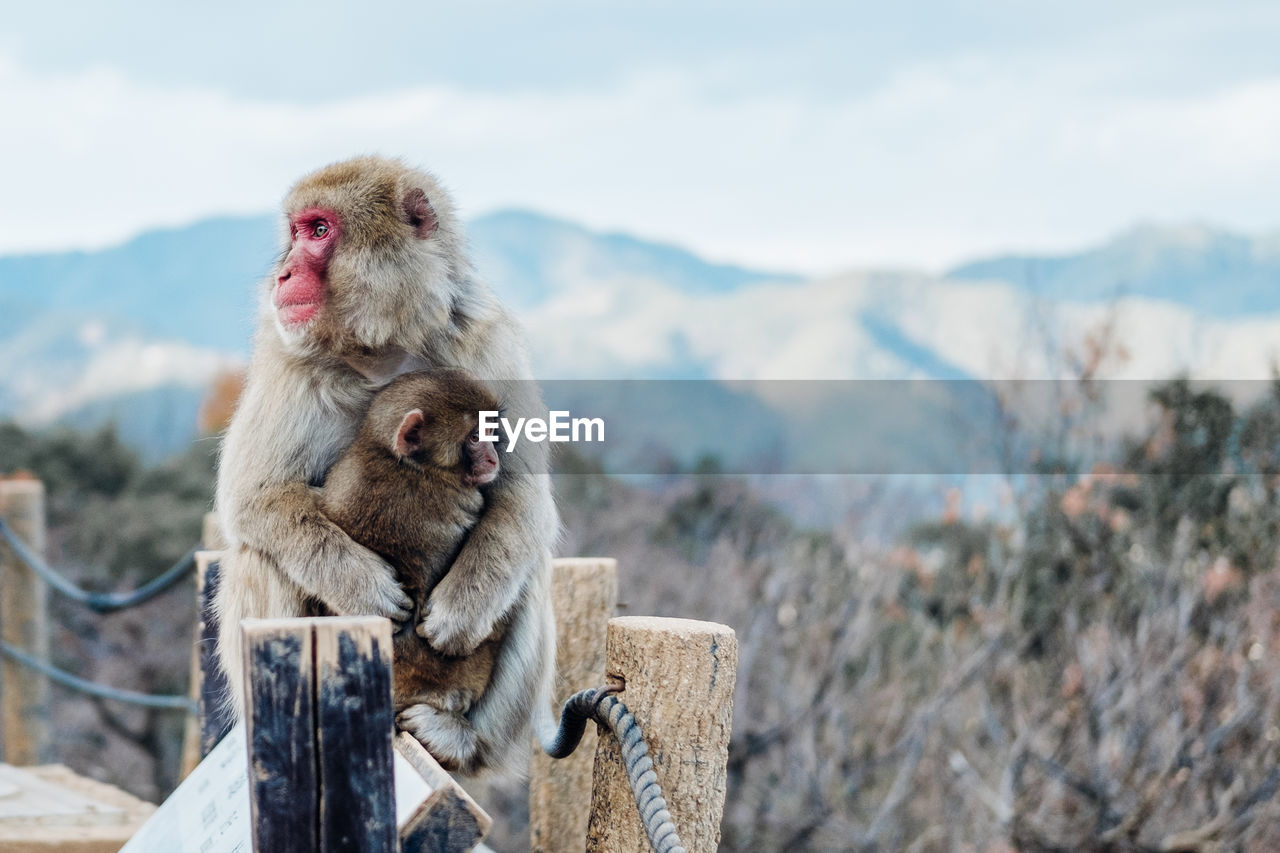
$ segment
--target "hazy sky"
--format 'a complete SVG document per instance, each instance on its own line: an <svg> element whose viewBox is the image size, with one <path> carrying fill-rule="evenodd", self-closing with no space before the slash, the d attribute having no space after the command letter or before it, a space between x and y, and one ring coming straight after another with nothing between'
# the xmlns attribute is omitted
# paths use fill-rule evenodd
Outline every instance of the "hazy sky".
<svg viewBox="0 0 1280 853"><path fill-rule="evenodd" d="M599 227L677 242L717 259L817 272L870 264L935 268L995 250L1077 248L1139 221L1202 221L1250 231L1280 230L1280 5L1275 0L1045 3L1009 0L900 3L647 3L632 9L600 2L506 3L251 3L232 0L201 5L140 1L105 4L10 3L0 35L0 252L102 245L157 225L181 223L216 213L268 211L298 174L329 160L368 150L401 155L440 174L469 216L505 206L529 207Z"/></svg>

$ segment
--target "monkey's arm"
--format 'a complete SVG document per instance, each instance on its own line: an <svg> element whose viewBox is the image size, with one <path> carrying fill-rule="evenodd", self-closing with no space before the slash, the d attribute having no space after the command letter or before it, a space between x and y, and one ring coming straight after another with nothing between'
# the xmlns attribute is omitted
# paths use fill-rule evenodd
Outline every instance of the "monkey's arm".
<svg viewBox="0 0 1280 853"><path fill-rule="evenodd" d="M496 623L525 592L529 577L541 564L559 527L549 489L548 477L526 472L513 474L507 481L500 478L476 527L471 532L451 568L431 594L424 619L417 631L435 648L449 655L469 655L492 631Z"/></svg>
<svg viewBox="0 0 1280 853"><path fill-rule="evenodd" d="M530 575L541 568L558 532L558 519L550 491L547 444L523 442L511 453L499 449L502 468L497 480L489 487L485 509L448 572L432 592L418 633L445 654L468 654L491 633L496 622L525 594ZM499 393L515 412L531 414L543 408L536 386L529 382L508 383Z"/></svg>
<svg viewBox="0 0 1280 853"><path fill-rule="evenodd" d="M298 588L340 614L381 615L400 621L408 617L414 604L397 583L393 569L377 555L354 542L321 512L317 493L307 485L321 477L334 456L349 439L350 428L341 413L326 406L315 376L290 376L286 366L266 357L255 362L241 403L224 442L218 477L218 504L224 530L233 546L247 546L267 556Z"/></svg>
<svg viewBox="0 0 1280 853"><path fill-rule="evenodd" d="M352 540L320 511L315 492L298 481L265 487L245 505L240 530L245 542L272 557L283 573L300 588L339 615L381 615L396 621L405 621L412 613L413 601L401 588L392 569L381 557Z"/></svg>

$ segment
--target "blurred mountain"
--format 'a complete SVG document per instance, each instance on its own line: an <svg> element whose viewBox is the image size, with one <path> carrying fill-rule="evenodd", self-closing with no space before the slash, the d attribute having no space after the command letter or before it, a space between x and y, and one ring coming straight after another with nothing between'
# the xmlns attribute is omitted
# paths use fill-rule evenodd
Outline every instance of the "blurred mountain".
<svg viewBox="0 0 1280 853"><path fill-rule="evenodd" d="M150 335L246 354L253 325L255 287L270 268L277 251L275 222L271 216L215 218L183 227L148 232L117 247L94 251L0 257L0 307L21 301L31 309L125 318ZM505 211L478 218L467 228L477 267L508 304L517 309L539 304L574 282L637 284L658 280L686 293L724 293L763 281L799 281L797 276L709 263L678 247L646 242L622 234L599 234L570 223L526 211ZM7 321L0 318L0 335Z"/></svg>
<svg viewBox="0 0 1280 853"><path fill-rule="evenodd" d="M276 250L274 223L270 217L216 218L180 228L151 231L116 247L97 251L0 257L0 300L19 298L53 318L67 314L100 318L107 322L123 320L151 338L181 340L197 346L233 351L244 351L252 329L254 286L269 268Z"/></svg>
<svg viewBox="0 0 1280 853"><path fill-rule="evenodd" d="M35 425L57 421L115 419L125 437L151 454L165 453L190 438L195 417L179 418L172 414L198 396L217 373L246 360L253 327L256 288L277 254L275 221L271 216L219 217L183 227L154 230L116 247L101 250L0 257L0 417L15 416ZM478 218L468 228L477 269L520 314L569 294L638 291L661 287L688 295L728 293L765 281L799 281L799 277L706 262L686 250L617 234L596 233L568 222L525 211L506 211ZM681 357L679 373L688 379L704 375L694 359Z"/></svg>
<svg viewBox="0 0 1280 853"><path fill-rule="evenodd" d="M1101 247L1075 254L1055 256L1006 256L969 263L951 271L947 277L958 280L995 280L1008 282L1046 298L1073 302L1095 302L1129 295L1171 301L1212 317L1238 317L1280 311L1280 233L1254 238L1198 225L1171 227L1144 225L1125 232Z"/></svg>
<svg viewBox="0 0 1280 853"><path fill-rule="evenodd" d="M573 282L634 284L657 281L686 294L724 293L762 282L794 282L802 279L790 273L756 271L730 265L709 263L679 247L641 240L624 234L597 233L568 222L528 211L501 211L474 220L468 229L476 265L482 276L492 284L509 306L519 309L538 305Z"/></svg>
<svg viewBox="0 0 1280 853"><path fill-rule="evenodd" d="M617 234L604 234L525 210L479 217L468 228L477 268L525 324L539 379L719 379L723 380L1052 378L1067 377L1100 340L1110 348L1099 376L1151 379L1178 373L1221 378L1267 378L1280 343L1280 238L1253 238L1197 226L1136 228L1097 248L1055 257L1002 257L967 264L941 277L906 271L862 271L809 280L795 275L706 262L684 249ZM218 373L243 363L248 355L256 288L277 250L271 216L215 219L147 234L102 251L0 257L0 414L32 424L117 419L125 436L151 454L163 454L191 438L195 413L180 416ZM820 407L800 411L779 386L765 383L750 391L769 412L733 393L711 406L691 385L649 412L666 412L662 434L691 453L703 451L689 436L717 433L716 414L729 405L739 434L728 444L776 460L822 422ZM875 398L855 397L841 403L841 418L893 442L903 418L939 422L944 400L906 414ZM740 433L749 412L760 433Z"/></svg>

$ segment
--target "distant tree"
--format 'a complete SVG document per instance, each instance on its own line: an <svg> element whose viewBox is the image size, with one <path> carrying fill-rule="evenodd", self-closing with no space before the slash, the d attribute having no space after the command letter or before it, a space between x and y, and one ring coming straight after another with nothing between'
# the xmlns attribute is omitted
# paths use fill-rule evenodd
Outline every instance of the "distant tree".
<svg viewBox="0 0 1280 853"><path fill-rule="evenodd" d="M48 432L29 431L13 423L0 423L0 472L28 471L46 484L49 512L49 558L59 571L81 586L105 591L132 589L164 570L198 541L202 518L211 505L216 441L199 441L185 453L153 468L143 467L136 453L121 443L112 425L84 434L64 427ZM194 619L194 592L189 582L138 608L99 616L55 594L50 596L54 663L72 672L111 685L155 693L183 693L187 690ZM89 698L54 686L54 725L64 735L56 740L54 758L154 801L163 797L176 785L183 719L178 713L140 709Z"/></svg>
<svg viewBox="0 0 1280 853"><path fill-rule="evenodd" d="M198 413L197 424L199 432L203 435L210 435L222 433L229 424L243 389L246 377L243 370L223 371L214 379Z"/></svg>

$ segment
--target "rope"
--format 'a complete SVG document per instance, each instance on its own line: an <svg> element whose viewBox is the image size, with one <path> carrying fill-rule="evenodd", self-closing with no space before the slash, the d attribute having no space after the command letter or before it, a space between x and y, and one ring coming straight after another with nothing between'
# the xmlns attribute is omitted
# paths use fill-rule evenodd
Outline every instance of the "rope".
<svg viewBox="0 0 1280 853"><path fill-rule="evenodd" d="M660 788L641 728L625 704L615 696L612 687L602 687L580 691L569 698L563 707L559 729L543 745L544 751L553 758L565 758L574 751L581 739L588 719L592 719L612 732L620 744L622 757L638 810L652 849L658 853L685 853Z"/></svg>
<svg viewBox="0 0 1280 853"><path fill-rule="evenodd" d="M50 586L64 595L98 613L108 613L132 607L145 602L165 591L181 580L195 565L194 556L199 547L194 547L167 571L133 591L118 593L98 593L85 590L55 572L0 518L0 536L23 562Z"/></svg>
<svg viewBox="0 0 1280 853"><path fill-rule="evenodd" d="M59 669L5 642L0 641L0 652L21 664L39 672L56 682L74 690L103 698L147 707L182 710L192 714L196 713L196 703L188 697L182 696L148 694L97 684Z"/></svg>

